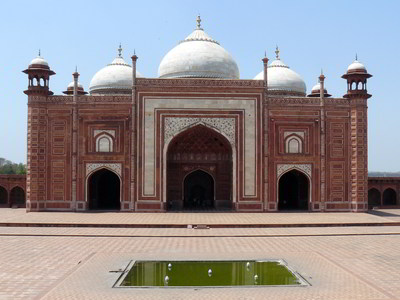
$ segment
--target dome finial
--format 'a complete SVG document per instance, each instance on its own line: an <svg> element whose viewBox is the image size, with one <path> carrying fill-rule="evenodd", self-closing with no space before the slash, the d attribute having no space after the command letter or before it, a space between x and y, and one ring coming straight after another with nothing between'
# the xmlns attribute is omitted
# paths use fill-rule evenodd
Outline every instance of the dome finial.
<svg viewBox="0 0 400 300"><path fill-rule="evenodd" d="M41 55L41 50L39 49L38 54L39 58Z"/></svg>
<svg viewBox="0 0 400 300"><path fill-rule="evenodd" d="M280 60L279 54L280 52L278 46L276 46L276 50L275 51L276 55L276 59L279 60Z"/></svg>
<svg viewBox="0 0 400 300"><path fill-rule="evenodd" d="M119 45L119 48L117 49L118 51L118 56L121 57L122 57L122 50L123 50L121 46L121 42Z"/></svg>
<svg viewBox="0 0 400 300"><path fill-rule="evenodd" d="M358 61L358 57L356 52L355 59L357 61Z"/></svg>
<svg viewBox="0 0 400 300"><path fill-rule="evenodd" d="M197 29L199 30L203 29L201 27L201 20L200 15L199 13L196 20L197 22Z"/></svg>
<svg viewBox="0 0 400 300"><path fill-rule="evenodd" d="M265 58L266 56L267 58L266 51L265 49L264 56Z"/></svg>

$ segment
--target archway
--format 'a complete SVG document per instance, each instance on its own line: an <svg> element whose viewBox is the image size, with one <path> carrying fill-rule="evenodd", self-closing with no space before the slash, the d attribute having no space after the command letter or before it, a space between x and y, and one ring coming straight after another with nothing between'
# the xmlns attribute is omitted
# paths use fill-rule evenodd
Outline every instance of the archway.
<svg viewBox="0 0 400 300"><path fill-rule="evenodd" d="M184 208L195 209L205 209L214 207L214 180L211 175L201 170L198 170L191 173L185 177L184 182Z"/></svg>
<svg viewBox="0 0 400 300"><path fill-rule="evenodd" d="M232 149L228 140L221 134L214 130L203 125L196 125L179 134L170 141L166 155L167 159L167 183L166 187L167 205L167 209L178 210L189 208L193 209L197 208L232 209ZM204 200L201 204L197 204L199 199L193 199L192 193L198 193L198 196L204 193ZM197 186L198 190L189 192L191 189L189 185ZM213 186L212 190L209 186Z"/></svg>
<svg viewBox="0 0 400 300"><path fill-rule="evenodd" d="M371 209L374 207L382 205L381 204L381 194L379 190L375 188L370 188L372 189L368 190L368 208Z"/></svg>
<svg viewBox="0 0 400 300"><path fill-rule="evenodd" d="M383 193L383 205L396 205L396 200L397 196L395 191L391 188L387 188Z"/></svg>
<svg viewBox="0 0 400 300"><path fill-rule="evenodd" d="M7 204L8 202L8 195L7 191L4 187L0 186L0 204Z"/></svg>
<svg viewBox="0 0 400 300"><path fill-rule="evenodd" d="M10 204L12 205L16 205L21 206L25 205L25 194L24 190L20 187L17 186L13 188L10 193Z"/></svg>
<svg viewBox="0 0 400 300"><path fill-rule="evenodd" d="M280 176L279 183L279 193L278 210L308 210L309 188L309 181L306 175L296 170L292 170Z"/></svg>
<svg viewBox="0 0 400 300"><path fill-rule="evenodd" d="M118 176L113 172L107 169L103 168L95 172L89 177L88 182L88 192L89 209L98 210L120 210L120 180Z"/></svg>

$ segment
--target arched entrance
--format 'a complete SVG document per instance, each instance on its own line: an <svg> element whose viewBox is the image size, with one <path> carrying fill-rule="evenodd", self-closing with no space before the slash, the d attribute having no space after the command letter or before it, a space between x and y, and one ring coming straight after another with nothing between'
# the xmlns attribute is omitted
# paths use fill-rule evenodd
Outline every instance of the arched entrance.
<svg viewBox="0 0 400 300"><path fill-rule="evenodd" d="M120 180L118 176L113 172L107 169L103 168L95 172L89 177L88 182L88 195L89 209L98 210L120 210Z"/></svg>
<svg viewBox="0 0 400 300"><path fill-rule="evenodd" d="M13 188L10 193L10 204L13 205L21 206L25 205L25 194L24 190L20 187L17 186Z"/></svg>
<svg viewBox="0 0 400 300"><path fill-rule="evenodd" d="M306 175L299 171L295 170L291 170L280 177L279 182L279 191L278 210L308 210L309 190L309 181Z"/></svg>
<svg viewBox="0 0 400 300"><path fill-rule="evenodd" d="M383 205L396 205L396 192L391 188L387 188L383 193Z"/></svg>
<svg viewBox="0 0 400 300"><path fill-rule="evenodd" d="M201 170L198 170L193 172L186 176L184 180L184 208L197 209L205 209L214 207L214 180L211 175Z"/></svg>
<svg viewBox="0 0 400 300"><path fill-rule="evenodd" d="M368 208L371 209L374 207L382 205L381 204L381 194L379 190L375 188L371 188L368 192Z"/></svg>
<svg viewBox="0 0 400 300"><path fill-rule="evenodd" d="M166 155L167 159L167 178L166 183L167 209L173 210L190 209L232 209L232 149L228 140L221 134L212 129L202 125L196 125L179 134L170 141Z"/></svg>
<svg viewBox="0 0 400 300"><path fill-rule="evenodd" d="M4 187L0 186L0 204L7 204L8 200L8 195L7 191Z"/></svg>

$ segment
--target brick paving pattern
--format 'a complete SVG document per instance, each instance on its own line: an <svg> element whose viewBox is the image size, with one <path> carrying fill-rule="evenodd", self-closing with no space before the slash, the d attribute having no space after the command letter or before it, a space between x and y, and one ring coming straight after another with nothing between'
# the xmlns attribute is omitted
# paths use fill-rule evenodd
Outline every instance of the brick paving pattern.
<svg viewBox="0 0 400 300"><path fill-rule="evenodd" d="M176 229L172 228L87 228L65 227L0 227L0 299L292 299L400 299L400 226L357 226L355 227L249 228ZM291 267L299 272L312 286L303 287L160 289L125 289L111 288L120 274L108 272L126 267L131 259L234 259L279 258L285 259ZM246 217L241 222L253 222L257 224L269 222L284 223L286 217L288 222L309 223L323 220L331 222L396 222L400 215L400 211L392 210L383 215L357 214L251 214L138 214L100 213L94 214L60 213L25 213L21 210L6 210L0 210L0 220L12 222L83 222L91 214L90 222L136 222L140 221L172 223L177 221L190 224L214 222L233 222Z"/></svg>

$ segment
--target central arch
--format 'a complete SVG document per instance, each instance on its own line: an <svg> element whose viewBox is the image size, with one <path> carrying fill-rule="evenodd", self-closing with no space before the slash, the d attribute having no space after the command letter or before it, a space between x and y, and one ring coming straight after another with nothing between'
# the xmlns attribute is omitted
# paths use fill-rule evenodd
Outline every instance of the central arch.
<svg viewBox="0 0 400 300"><path fill-rule="evenodd" d="M308 210L308 203L310 190L309 186L310 186L308 178L305 174L295 169L285 173L280 177L279 182L279 191L278 210Z"/></svg>
<svg viewBox="0 0 400 300"><path fill-rule="evenodd" d="M94 210L120 210L120 188L121 184L119 176L113 172L105 168L103 168L91 174L88 180L88 193L89 209Z"/></svg>
<svg viewBox="0 0 400 300"><path fill-rule="evenodd" d="M232 209L232 180L233 176L232 159L232 148L230 142L221 134L215 130L200 124L187 129L176 136L169 143L166 155L166 184L166 195L167 209L171 210L192 209ZM201 202L197 197L202 197Z"/></svg>

